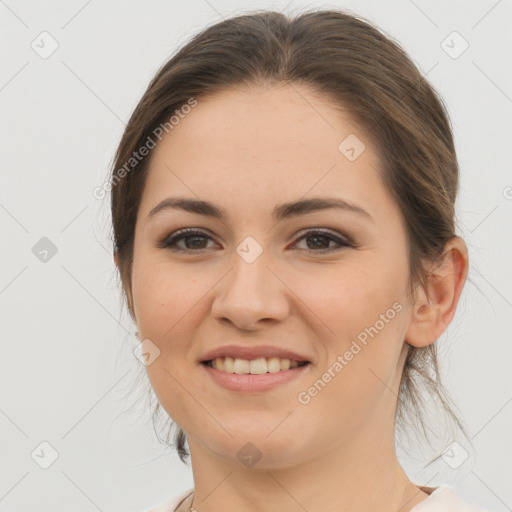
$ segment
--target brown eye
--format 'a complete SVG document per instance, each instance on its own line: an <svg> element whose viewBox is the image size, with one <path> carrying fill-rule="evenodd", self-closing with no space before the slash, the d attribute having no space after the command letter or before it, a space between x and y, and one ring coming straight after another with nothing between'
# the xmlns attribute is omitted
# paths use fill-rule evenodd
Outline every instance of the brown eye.
<svg viewBox="0 0 512 512"><path fill-rule="evenodd" d="M304 249L312 252L329 252L340 249L344 247L354 247L348 240L335 236L328 232L316 230L310 230L302 235L298 240L298 241L306 240L307 247ZM334 242L338 247L329 247L329 245Z"/></svg>
<svg viewBox="0 0 512 512"><path fill-rule="evenodd" d="M212 238L204 232L188 228L179 231L166 238L160 243L157 245L161 248L167 248L174 251L191 252L198 252L208 248L207 243L208 239L212 240ZM177 244L182 241L184 242L184 247Z"/></svg>

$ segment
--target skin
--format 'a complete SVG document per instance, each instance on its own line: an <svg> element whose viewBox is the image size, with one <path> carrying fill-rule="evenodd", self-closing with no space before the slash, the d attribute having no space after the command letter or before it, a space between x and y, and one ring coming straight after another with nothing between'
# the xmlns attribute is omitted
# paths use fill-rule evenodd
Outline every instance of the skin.
<svg viewBox="0 0 512 512"><path fill-rule="evenodd" d="M429 496L409 481L396 456L394 441L394 414L407 343L419 347L435 342L452 320L466 278L468 263L466 246L459 237L446 244L444 264L433 267L427 290L416 288L413 296L408 291L408 262L404 219L378 175L379 159L368 138L349 116L334 110L327 100L302 85L230 89L204 99L153 149L152 162L139 210L135 230L132 284L129 296L141 340L150 339L161 353L147 368L150 382L162 406L188 436L195 489L194 506L199 512L297 510L408 511ZM216 385L198 361L207 350L232 343L244 345L269 344L289 348L307 356L312 365L300 377L271 391L249 394L230 391ZM308 404L299 403L297 395L310 387L351 345L361 331L374 324L396 302L403 307ZM270 213L277 204L312 197L337 197L359 204L374 220L350 211L327 209L275 222ZM148 220L148 212L165 198L177 196L210 201L228 212L226 222L175 209L164 210ZM180 240L177 246L197 252L188 254L158 247L158 242L186 226L204 230L206 238ZM352 162L337 147L349 134L356 134L367 148ZM248 235L256 239L264 252L249 264L235 250ZM254 467L245 467L236 453L250 441L263 455ZM323 229L340 238L349 237L355 247L342 247L327 236L300 238L305 228ZM318 245L339 250L320 254ZM191 504L187 499L180 511Z"/></svg>

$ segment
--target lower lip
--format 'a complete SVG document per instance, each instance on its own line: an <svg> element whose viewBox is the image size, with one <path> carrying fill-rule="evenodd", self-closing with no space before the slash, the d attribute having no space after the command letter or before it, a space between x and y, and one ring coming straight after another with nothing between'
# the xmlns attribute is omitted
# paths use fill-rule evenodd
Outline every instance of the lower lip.
<svg viewBox="0 0 512 512"><path fill-rule="evenodd" d="M201 365L207 372L215 382L223 387L232 391L247 392L261 392L271 390L292 380L297 378L305 372L309 371L311 363L299 367L277 372L258 375L246 374L235 374L229 373L201 364Z"/></svg>

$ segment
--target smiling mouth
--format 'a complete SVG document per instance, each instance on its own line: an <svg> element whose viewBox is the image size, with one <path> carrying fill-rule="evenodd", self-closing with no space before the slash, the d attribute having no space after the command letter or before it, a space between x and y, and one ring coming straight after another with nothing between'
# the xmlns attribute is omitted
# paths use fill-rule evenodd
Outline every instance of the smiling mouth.
<svg viewBox="0 0 512 512"><path fill-rule="evenodd" d="M310 361L299 361L276 357L262 358L251 359L253 360L228 357L218 357L214 359L202 362L203 365L216 369L224 373L241 374L262 375L268 373L276 373L291 370L310 364Z"/></svg>

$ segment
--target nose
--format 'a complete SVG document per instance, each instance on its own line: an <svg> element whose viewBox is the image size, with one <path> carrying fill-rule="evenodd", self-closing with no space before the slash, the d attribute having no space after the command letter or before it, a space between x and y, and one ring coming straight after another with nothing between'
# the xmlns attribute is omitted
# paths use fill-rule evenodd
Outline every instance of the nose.
<svg viewBox="0 0 512 512"><path fill-rule="evenodd" d="M274 269L264 251L255 261L249 262L236 253L233 267L226 277L220 281L217 287L217 293L212 304L212 315L218 321L231 324L242 330L256 330L264 326L282 321L289 315L289 298L287 293L288 289L279 275L279 271Z"/></svg>

